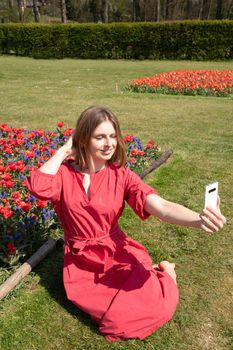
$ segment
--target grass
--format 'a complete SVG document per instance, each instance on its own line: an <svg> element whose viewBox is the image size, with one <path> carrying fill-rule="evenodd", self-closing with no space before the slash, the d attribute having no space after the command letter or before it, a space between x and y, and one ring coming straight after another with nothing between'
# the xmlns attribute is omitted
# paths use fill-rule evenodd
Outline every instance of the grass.
<svg viewBox="0 0 233 350"><path fill-rule="evenodd" d="M72 128L77 117L82 110L91 104L102 104L111 108L119 117L124 133L133 133L144 141L153 137L163 149L172 148L174 153L168 163L147 177L146 181L158 190L159 194L165 198L179 202L197 211L202 210L204 185L214 180L220 181L220 191L222 202L222 209L229 222L222 231L214 235L209 235L193 229L183 228L165 224L152 217L142 223L127 206L121 221L121 225L127 233L145 245L155 262L165 258L176 262L180 295L180 303L172 321L143 341L132 340L125 342L107 343L98 332L95 324L83 313L66 300L62 284L62 248L57 249L47 258L7 297L0 304L0 348L4 350L18 349L29 350L123 349L196 350L231 350L233 341L232 300L233 281L232 232L232 220L233 192L232 188L233 176L233 98L177 96L129 93L121 90L126 80L176 69L233 69L233 62L143 61L39 60L11 57L0 57L0 98L1 104L0 121L17 127L54 129L58 120L64 121Z"/></svg>

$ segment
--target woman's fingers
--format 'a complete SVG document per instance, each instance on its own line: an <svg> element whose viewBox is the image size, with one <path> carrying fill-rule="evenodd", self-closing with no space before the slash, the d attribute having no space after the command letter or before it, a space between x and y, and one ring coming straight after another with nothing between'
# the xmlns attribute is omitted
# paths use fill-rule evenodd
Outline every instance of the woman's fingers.
<svg viewBox="0 0 233 350"><path fill-rule="evenodd" d="M217 211L211 208L207 208L205 209L204 209L200 216L202 223L201 228L207 232L216 232L223 228L223 227L226 222L226 218L222 215L220 211Z"/></svg>
<svg viewBox="0 0 233 350"><path fill-rule="evenodd" d="M68 140L66 142L64 146L65 146L66 150L67 153L70 154L72 153L73 137L74 136L70 136Z"/></svg>
<svg viewBox="0 0 233 350"><path fill-rule="evenodd" d="M226 219L224 215L223 216L219 209L219 211L217 211L211 208L207 208L203 210L204 215L205 215L209 216L208 215L212 217L212 219L216 218L218 221L223 223L223 226L226 222Z"/></svg>
<svg viewBox="0 0 233 350"><path fill-rule="evenodd" d="M204 231L212 233L215 232L219 231L220 228L213 222L207 217L204 215L200 215L202 222L202 223L201 227Z"/></svg>
<svg viewBox="0 0 233 350"><path fill-rule="evenodd" d="M211 221L213 221L217 223L219 223L220 227L221 229L222 227L226 222L226 218L220 213L222 212L216 211L215 210L211 208L207 208L203 210L203 214L208 217L209 217Z"/></svg>

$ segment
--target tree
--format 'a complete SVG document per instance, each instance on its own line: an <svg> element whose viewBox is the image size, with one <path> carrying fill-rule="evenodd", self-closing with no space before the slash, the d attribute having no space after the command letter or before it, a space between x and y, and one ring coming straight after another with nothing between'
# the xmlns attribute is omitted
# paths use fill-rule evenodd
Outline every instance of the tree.
<svg viewBox="0 0 233 350"><path fill-rule="evenodd" d="M223 18L222 14L223 16L222 12L223 8L222 9L223 5L223 0L217 0L216 16L216 19L221 19Z"/></svg>
<svg viewBox="0 0 233 350"><path fill-rule="evenodd" d="M89 4L89 8L91 13L93 17L93 21L97 23L100 19L100 11L99 4L98 0L90 0Z"/></svg>
<svg viewBox="0 0 233 350"><path fill-rule="evenodd" d="M18 6L16 6L16 4L15 0L6 0L2 2L3 7L1 8L5 10L4 13L2 20L4 22L6 20L11 22L12 21L18 21L19 15Z"/></svg>
<svg viewBox="0 0 233 350"><path fill-rule="evenodd" d="M160 0L157 0L157 4L156 2L157 7L157 11L156 14L157 12L156 21L159 22L160 20L160 11L161 5Z"/></svg>
<svg viewBox="0 0 233 350"><path fill-rule="evenodd" d="M231 19L232 17L233 2L233 0L231 0L228 10L227 14L227 18Z"/></svg>
<svg viewBox="0 0 233 350"><path fill-rule="evenodd" d="M108 0L102 0L101 3L101 19L103 23L108 23L108 9L109 7Z"/></svg>
<svg viewBox="0 0 233 350"><path fill-rule="evenodd" d="M140 0L133 0L133 13L132 18L133 22L137 21L141 21L141 13Z"/></svg>
<svg viewBox="0 0 233 350"><path fill-rule="evenodd" d="M187 0L186 9L186 18L188 19L192 19L192 5L193 1L191 0Z"/></svg>
<svg viewBox="0 0 233 350"><path fill-rule="evenodd" d="M13 9L14 5L14 4L13 0L8 0L8 3L9 9Z"/></svg>
<svg viewBox="0 0 233 350"><path fill-rule="evenodd" d="M26 5L26 0L17 0L18 7L19 19L20 22L24 22L24 16Z"/></svg>
<svg viewBox="0 0 233 350"><path fill-rule="evenodd" d="M35 22L37 22L37 24L40 20L40 14L37 4L37 0L33 0L33 9Z"/></svg>
<svg viewBox="0 0 233 350"><path fill-rule="evenodd" d="M199 14L199 18L205 20L209 19L211 4L212 0L201 0L201 2Z"/></svg>
<svg viewBox="0 0 233 350"><path fill-rule="evenodd" d="M86 4L86 0L66 0L66 6L67 14L67 18L74 21L78 21L82 15L83 9Z"/></svg>
<svg viewBox="0 0 233 350"><path fill-rule="evenodd" d="M47 15L49 21L57 21L57 17L61 17L62 22L66 24L66 18L75 21L84 22L100 22L104 23L124 21L123 22L157 21L170 20L201 19L205 20L210 19L233 19L233 0L0 0L0 15L3 21L9 22L10 21L16 22L20 20L22 22L31 20L31 10L33 10L35 22L39 22L42 15Z"/></svg>
<svg viewBox="0 0 233 350"><path fill-rule="evenodd" d="M60 0L61 15L61 19L62 23L67 23L67 19L66 8L66 4L65 0Z"/></svg>
<svg viewBox="0 0 233 350"><path fill-rule="evenodd" d="M165 9L165 20L169 20L173 19L173 13L174 5L174 1L172 0L166 0Z"/></svg>

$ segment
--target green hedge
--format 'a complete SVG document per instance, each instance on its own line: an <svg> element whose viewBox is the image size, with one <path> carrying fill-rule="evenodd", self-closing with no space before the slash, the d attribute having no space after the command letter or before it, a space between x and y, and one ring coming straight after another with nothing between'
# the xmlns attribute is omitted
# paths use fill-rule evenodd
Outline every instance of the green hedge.
<svg viewBox="0 0 233 350"><path fill-rule="evenodd" d="M104 24L68 24L64 25L28 24L0 24L0 54L12 54L37 58L62 58L66 57L79 58L89 58L94 59L101 58L116 59L120 58L133 59L178 59L201 60L224 60L233 58L233 21L190 21L174 22L152 23L130 23Z"/></svg>

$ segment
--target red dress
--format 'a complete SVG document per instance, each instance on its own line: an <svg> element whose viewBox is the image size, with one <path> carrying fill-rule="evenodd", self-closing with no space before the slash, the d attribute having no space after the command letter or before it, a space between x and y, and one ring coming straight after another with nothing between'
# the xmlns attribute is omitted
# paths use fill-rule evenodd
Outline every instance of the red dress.
<svg viewBox="0 0 233 350"><path fill-rule="evenodd" d="M68 299L92 317L99 325L100 332L110 341L132 338L143 339L166 322L170 320L175 310L178 300L178 291L176 285L170 276L165 272L159 272L152 268L152 261L146 249L140 244L126 235L118 225L118 220L123 211L125 199L140 218L145 219L150 215L143 209L147 194L157 193L146 184L134 173L126 168L113 164L91 175L90 194L89 200L83 186L83 174L73 168L69 161L61 165L56 175L51 175L43 173L38 170L33 172L26 182L31 193L38 198L51 201L64 229L65 244L63 278L65 288Z"/></svg>

